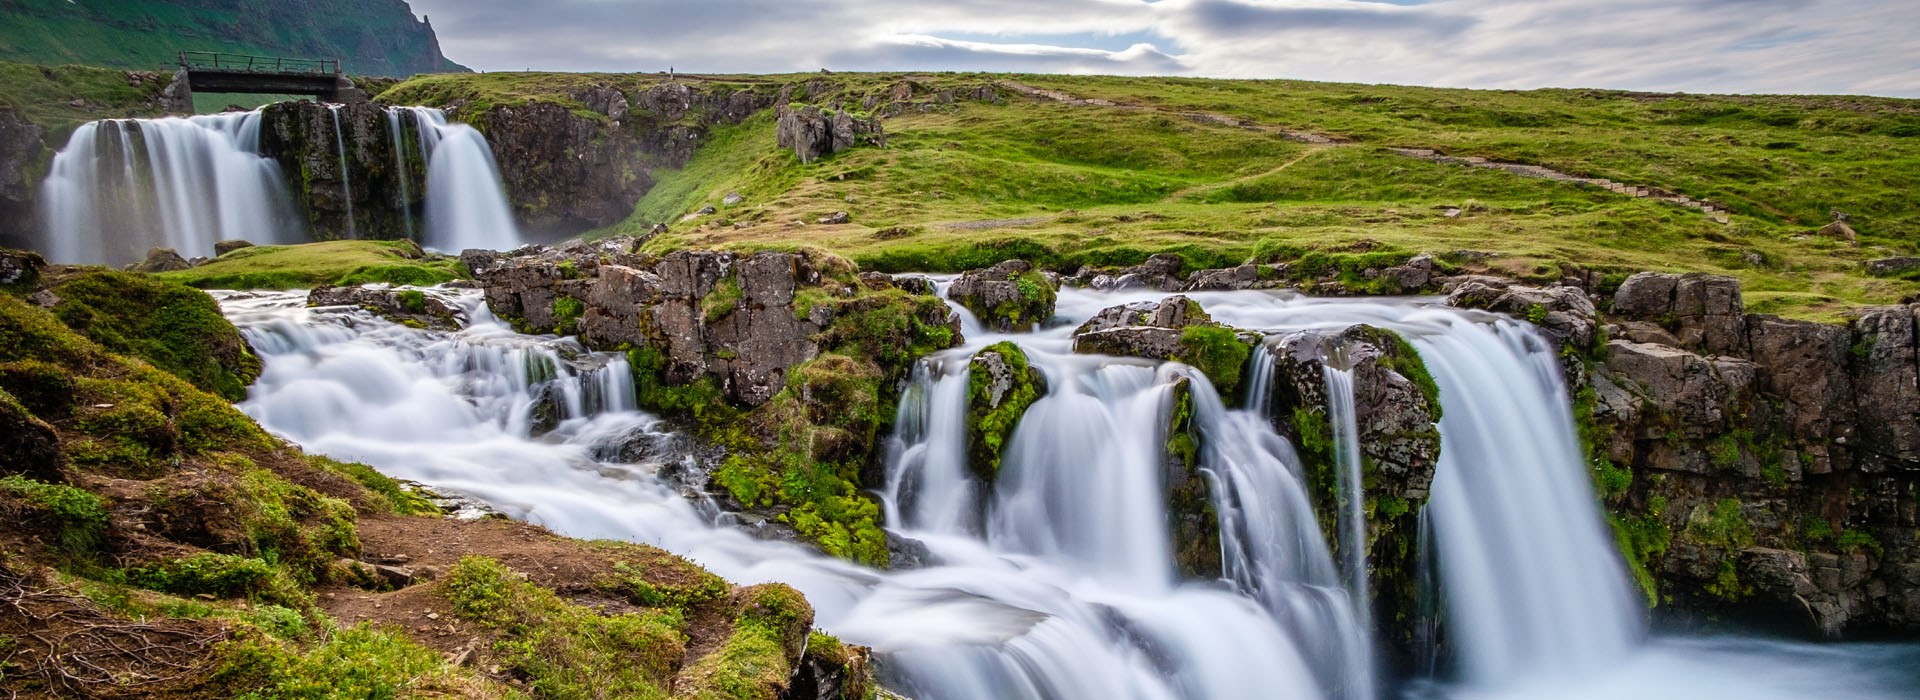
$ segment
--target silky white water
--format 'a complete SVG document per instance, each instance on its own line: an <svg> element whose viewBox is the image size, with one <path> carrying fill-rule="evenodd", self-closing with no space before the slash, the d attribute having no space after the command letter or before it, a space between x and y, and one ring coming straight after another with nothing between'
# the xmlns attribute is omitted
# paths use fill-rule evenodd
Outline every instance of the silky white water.
<svg viewBox="0 0 1920 700"><path fill-rule="evenodd" d="M400 112L410 113L417 127L422 156L428 164L423 246L438 251L456 253L466 249L509 250L523 243L504 192L497 165L485 136L471 126L449 122L442 110L423 107L389 107L390 122L398 129L398 120L392 117Z"/></svg>
<svg viewBox="0 0 1920 700"><path fill-rule="evenodd" d="M299 294L221 294L223 305L265 360L265 372L241 407L267 427L316 452L369 462L389 473L478 498L508 513L575 536L645 540L689 557L736 582L788 581L809 595L822 627L877 650L892 686L916 698L1365 698L1378 694L1366 633L1309 511L1290 448L1260 411L1231 410L1212 397L1203 378L1184 366L1071 355L1067 327L1009 336L986 334L968 320L969 349L1007 338L1024 346L1051 388L1011 439L1001 481L990 490L965 483L964 435L948 418L963 409L967 349L935 355L911 383L891 449L885 506L899 536L924 544L923 567L877 572L725 527L710 503L661 476L678 458L674 449L636 448L673 441L653 418L636 411L619 356L584 353L569 341L516 335L484 311L473 292L438 291L466 309L473 326L454 334L404 328L351 309L310 310ZM1606 599L1617 564L1593 581L1545 580L1522 569L1585 565L1582 560L1537 559L1496 540L1476 544L1483 561L1455 561L1452 547L1442 546L1465 680L1415 685L1420 694L1466 697L1672 697L1676 687L1691 697L1903 697L1898 660L1914 658L1909 648L1760 645L1728 640L1662 641L1640 646L1632 598ZM1408 332L1439 380L1447 415L1502 410L1487 393L1523 408L1558 384L1532 360L1551 357L1520 323L1409 302L1314 301L1269 293L1196 295L1217 319L1273 331L1370 322ZM1141 456L1163 442L1168 386L1182 378L1194 383L1203 464L1222 518L1223 580L1180 581L1169 557L1157 458ZM1477 436L1470 415L1442 425L1444 449L1494 471L1550 471L1561 443L1551 429L1524 447L1508 434L1565 418L1564 403L1542 417L1489 413L1510 428ZM1512 576L1512 586L1567 585L1526 594L1625 609L1612 629L1569 624L1563 634L1621 638L1577 654L1544 639L1521 651L1490 640L1540 637L1561 624L1514 600L1484 606L1456 589ZM1503 494L1483 497L1479 474L1451 461L1441 467L1458 489L1442 497L1470 500L1470 510L1526 509ZM1588 524L1577 507L1528 524L1545 540L1585 548L1581 528L1599 525L1588 495ZM1066 291L1060 315L1075 320L1136 296ZM1486 656L1509 653L1527 660L1575 657L1592 663L1505 664ZM1449 536L1475 542L1482 530L1455 524ZM1502 381L1481 386L1475 358ZM1611 553L1603 546L1582 553L1608 567ZM1851 680L1835 690L1833 673Z"/></svg>
<svg viewBox="0 0 1920 700"><path fill-rule="evenodd" d="M259 155L259 111L181 118L109 120L81 124L56 156L42 185L41 206L44 229L35 245L52 260L63 263L119 265L139 261L151 247L170 247L186 257L212 256L217 241L243 238L260 243L290 243L302 238L278 164Z"/></svg>

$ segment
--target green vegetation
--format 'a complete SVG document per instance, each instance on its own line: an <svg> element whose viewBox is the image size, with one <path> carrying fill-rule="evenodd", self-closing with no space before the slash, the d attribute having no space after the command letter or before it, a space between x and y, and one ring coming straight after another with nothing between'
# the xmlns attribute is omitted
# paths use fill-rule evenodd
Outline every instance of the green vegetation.
<svg viewBox="0 0 1920 700"><path fill-rule="evenodd" d="M309 456L310 460L317 466L350 479L366 490L367 510L404 515L439 515L443 510L420 493L408 488L399 481L383 474L365 464L339 461L319 456Z"/></svg>
<svg viewBox="0 0 1920 700"><path fill-rule="evenodd" d="M108 514L101 499L92 493L69 486L39 482L15 475L0 478L0 493L25 501L29 513L13 513L14 518L45 518L55 534L55 541L66 554L73 556L89 556L104 544L108 525ZM10 510L0 503L0 512Z"/></svg>
<svg viewBox="0 0 1920 700"><path fill-rule="evenodd" d="M1195 324L1182 329L1178 350L1172 359L1192 366L1204 373L1220 394L1230 400L1239 394L1242 373L1252 352L1252 345L1239 337L1238 331L1228 327L1210 324Z"/></svg>
<svg viewBox="0 0 1920 700"><path fill-rule="evenodd" d="M206 594L222 598L244 597L278 605L300 607L311 604L306 595L277 569L263 560L209 552L202 552L187 557L171 560L152 566L129 569L126 574L128 583L151 590L180 595Z"/></svg>
<svg viewBox="0 0 1920 700"><path fill-rule="evenodd" d="M1663 519L1666 503L1665 498L1651 497L1641 515L1625 516L1610 512L1607 517L1614 536L1617 549L1621 552L1634 581L1646 598L1649 607L1657 606L1660 602L1657 580L1651 570L1665 554L1672 541L1672 532Z"/></svg>
<svg viewBox="0 0 1920 700"><path fill-rule="evenodd" d="M190 270L157 274L155 278L203 289L299 289L325 285L354 285L374 283L421 286L440 284L470 276L458 259L426 255L411 241L377 241L341 240L290 246L258 246L239 249Z"/></svg>
<svg viewBox="0 0 1920 700"><path fill-rule="evenodd" d="M1920 250L1904 233L1920 223L1902 195L1920 185L1920 121L1909 101L1871 98L1649 95L1587 90L1479 91L1268 81L1046 76L838 74L694 78L698 90L771 92L790 82L819 81L829 89L808 99L826 107L889 98L896 84L911 83L920 102L936 91L993 88L1000 101L917 105L885 119L889 147L853 149L806 165L774 146L772 109L734 125L713 127L687 167L652 172L658 183L638 204L632 218L601 233L641 233L660 222L673 226L650 250L811 245L834 251L876 271L960 271L1018 257L1055 270L1137 264L1155 252L1179 252L1192 270L1259 260L1291 263L1286 275L1345 293L1389 292L1390 280L1364 277L1364 270L1427 250L1464 269L1525 277L1549 274L1564 262L1609 275L1648 270L1716 272L1741 278L1750 304L1765 312L1828 319L1851 305L1889 303L1920 290L1920 282L1869 278L1859 270L1864 260ZM597 118L571 95L591 83L644 91L659 83L652 75L491 74L423 77L397 85L387 97L436 104L458 101L480 107L548 101ZM1580 185L1398 155L1391 147L1426 147L1457 155L1535 164L1720 202L1734 211L1732 225L1721 225L1695 210ZM1022 95L1005 85L1012 80L1145 109L1060 104ZM1832 209L1848 212L1863 244L1800 235L1826 224ZM1350 142L1302 145L1280 129L1328 133ZM856 225L795 226L839 209L852 212ZM710 204L722 214L681 224L680 217ZM1225 115L1257 129L1189 115L1194 111ZM1448 258L1456 250L1494 254ZM745 201L723 206L730 191Z"/></svg>
<svg viewBox="0 0 1920 700"><path fill-rule="evenodd" d="M977 352L969 378L968 399L969 403L968 424L970 457L969 462L983 483L992 484L998 476L1002 454L1021 418L1032 405L1041 398L1041 375L1031 367L1024 352L1015 343L1002 341ZM997 402L993 396L995 379L987 370L991 365L979 358L990 353L998 355L1008 371L1007 384Z"/></svg>
<svg viewBox="0 0 1920 700"><path fill-rule="evenodd" d="M383 698L461 696L474 691L476 684L465 670L449 664L444 656L409 639L403 630L381 628L365 623L328 633L323 641L302 653L295 645L251 633L227 644L221 649L221 661L211 675L215 684L230 687L236 700L303 700L311 698Z"/></svg>
<svg viewBox="0 0 1920 700"><path fill-rule="evenodd" d="M49 143L61 143L72 129L87 121L100 118L142 116L159 116L155 100L166 84L164 79L132 85L124 71L78 66L40 66L0 61L0 108L12 108L48 132L42 138ZM0 36L18 30L13 24L1 22Z"/></svg>
<svg viewBox="0 0 1920 700"><path fill-rule="evenodd" d="M217 304L207 294L182 285L154 280L145 275L104 271L85 274L61 282L52 289L62 302L53 311L64 323L113 351L135 355L208 391L235 402L245 398L246 388L258 375L262 366L235 328L225 320Z"/></svg>
<svg viewBox="0 0 1920 700"><path fill-rule="evenodd" d="M551 312L557 322L552 332L558 335L572 335L577 331L578 323L585 311L585 303L579 299L563 296L555 298Z"/></svg>
<svg viewBox="0 0 1920 700"><path fill-rule="evenodd" d="M448 572L442 591L457 616L498 633L492 647L499 663L526 681L541 698L666 698L675 667L685 654L686 637L680 630L685 621L674 610L606 615L567 602L552 591L527 581L494 559L467 556Z"/></svg>
<svg viewBox="0 0 1920 700"><path fill-rule="evenodd" d="M426 72L466 70L439 55L432 28L416 20L405 3L395 0L353 2L350 9L227 0L157 3L134 0L96 0L79 4L60 0L18 0L0 10L0 60L48 64L83 64L147 70L173 70L179 51L205 51L317 59L339 59L346 71L353 74L403 76Z"/></svg>

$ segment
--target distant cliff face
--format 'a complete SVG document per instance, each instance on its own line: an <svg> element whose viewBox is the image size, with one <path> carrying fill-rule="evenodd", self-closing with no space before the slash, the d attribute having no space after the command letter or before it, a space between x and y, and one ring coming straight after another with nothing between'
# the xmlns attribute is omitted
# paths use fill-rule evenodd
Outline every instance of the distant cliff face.
<svg viewBox="0 0 1920 700"><path fill-rule="evenodd" d="M77 64L152 70L174 64L180 51L211 51L263 55L340 59L345 72L356 75L399 77L432 72L464 72L468 69L443 57L431 25L415 16L405 0L337 0L325 3L259 2L252 0L90 0L81 4L60 0L17 0L0 4L0 59L50 65Z"/></svg>

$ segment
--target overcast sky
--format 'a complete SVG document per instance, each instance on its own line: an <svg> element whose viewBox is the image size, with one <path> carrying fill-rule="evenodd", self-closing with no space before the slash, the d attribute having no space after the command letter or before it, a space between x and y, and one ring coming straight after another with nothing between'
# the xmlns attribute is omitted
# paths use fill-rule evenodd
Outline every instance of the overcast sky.
<svg viewBox="0 0 1920 700"><path fill-rule="evenodd" d="M819 70L971 70L1267 78L1491 88L1587 87L1700 92L1838 93L1920 97L1920 0L1157 0L684 0L409 0L417 13L430 16L446 56L480 70L653 71L673 67L684 72L793 72Z"/></svg>

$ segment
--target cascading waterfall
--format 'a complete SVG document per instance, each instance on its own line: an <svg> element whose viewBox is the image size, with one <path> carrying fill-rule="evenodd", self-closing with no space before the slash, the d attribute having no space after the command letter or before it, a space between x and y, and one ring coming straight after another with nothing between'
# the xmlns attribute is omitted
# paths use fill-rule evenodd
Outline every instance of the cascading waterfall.
<svg viewBox="0 0 1920 700"><path fill-rule="evenodd" d="M1340 512L1337 536L1342 554L1342 564L1347 586L1364 621L1367 617L1369 596L1365 550L1366 529L1362 475L1362 457L1356 418L1353 371L1330 364L1324 365L1324 375L1334 441L1334 453L1339 473L1338 490L1335 496Z"/></svg>
<svg viewBox="0 0 1920 700"><path fill-rule="evenodd" d="M351 184L351 174L348 162L347 144L344 138L339 113L340 105L329 105L328 108L336 138L336 148L342 185L342 201L346 209L347 239L358 238L353 203L353 190Z"/></svg>
<svg viewBox="0 0 1920 700"><path fill-rule="evenodd" d="M259 111L183 118L106 120L80 125L54 159L40 198L46 228L36 246L57 262L118 265L139 261L151 247L168 247L187 257L212 256L217 241L243 238L260 243L289 243L300 238L287 189L276 163L259 155Z"/></svg>
<svg viewBox="0 0 1920 700"><path fill-rule="evenodd" d="M1254 410L1229 409L1191 367L1072 355L1068 327L1003 337L969 330L973 345L927 357L902 402L884 497L896 534L921 546L919 567L871 571L788 544L752 538L663 476L680 457L625 447L668 435L634 404L618 354L585 353L564 338L518 336L487 312L474 291L435 291L466 310L473 325L455 334L406 328L353 309L307 309L299 294L222 294L223 304L266 363L243 410L311 451L369 462L384 471L468 496L572 536L642 540L681 554L740 584L786 581L808 594L823 628L877 650L892 685L916 698L1369 698L1377 695L1364 629L1314 519L1292 449L1265 417L1266 388L1253 386ZM1570 446L1571 431L1547 348L1521 324L1412 302L1321 301L1266 294L1194 294L1222 322L1274 332L1366 322L1400 331L1419 349L1442 388L1444 461L1429 509L1449 592L1453 630L1470 685L1421 688L1439 697L1628 697L1889 698L1909 696L1915 685L1888 672L1905 656L1870 649L1838 655L1787 644L1655 641L1657 653L1633 653L1638 616L1606 546ZM999 482L986 491L964 484L966 360L973 350L1000 339L1015 339L1048 379L1049 391L1015 430ZM1190 383L1204 473L1221 519L1222 581L1180 581L1168 557L1161 451L1172 386ZM1063 291L1062 314L1075 320L1138 296ZM1615 659L1612 674L1583 675L1564 659ZM531 420L541 405L561 407L558 422L544 433ZM1536 682L1515 693L1493 687L1530 669ZM1564 644L1589 638L1602 646L1591 653ZM1835 690L1836 671L1862 680Z"/></svg>
<svg viewBox="0 0 1920 700"><path fill-rule="evenodd" d="M402 211L406 237L410 240L416 240L417 236L413 216L413 202L410 190L411 179L408 164L407 153L404 147L404 131L401 115L411 113L406 110L391 107L386 110L387 122L391 145L395 161L395 172L398 185L396 206Z"/></svg>
<svg viewBox="0 0 1920 700"><path fill-rule="evenodd" d="M522 245L522 240L504 192L497 165L484 135L469 125L449 122L442 110L422 107L389 108L389 118L398 124L395 111L410 112L417 127L422 156L428 163L424 247L453 253L472 248L506 250Z"/></svg>

